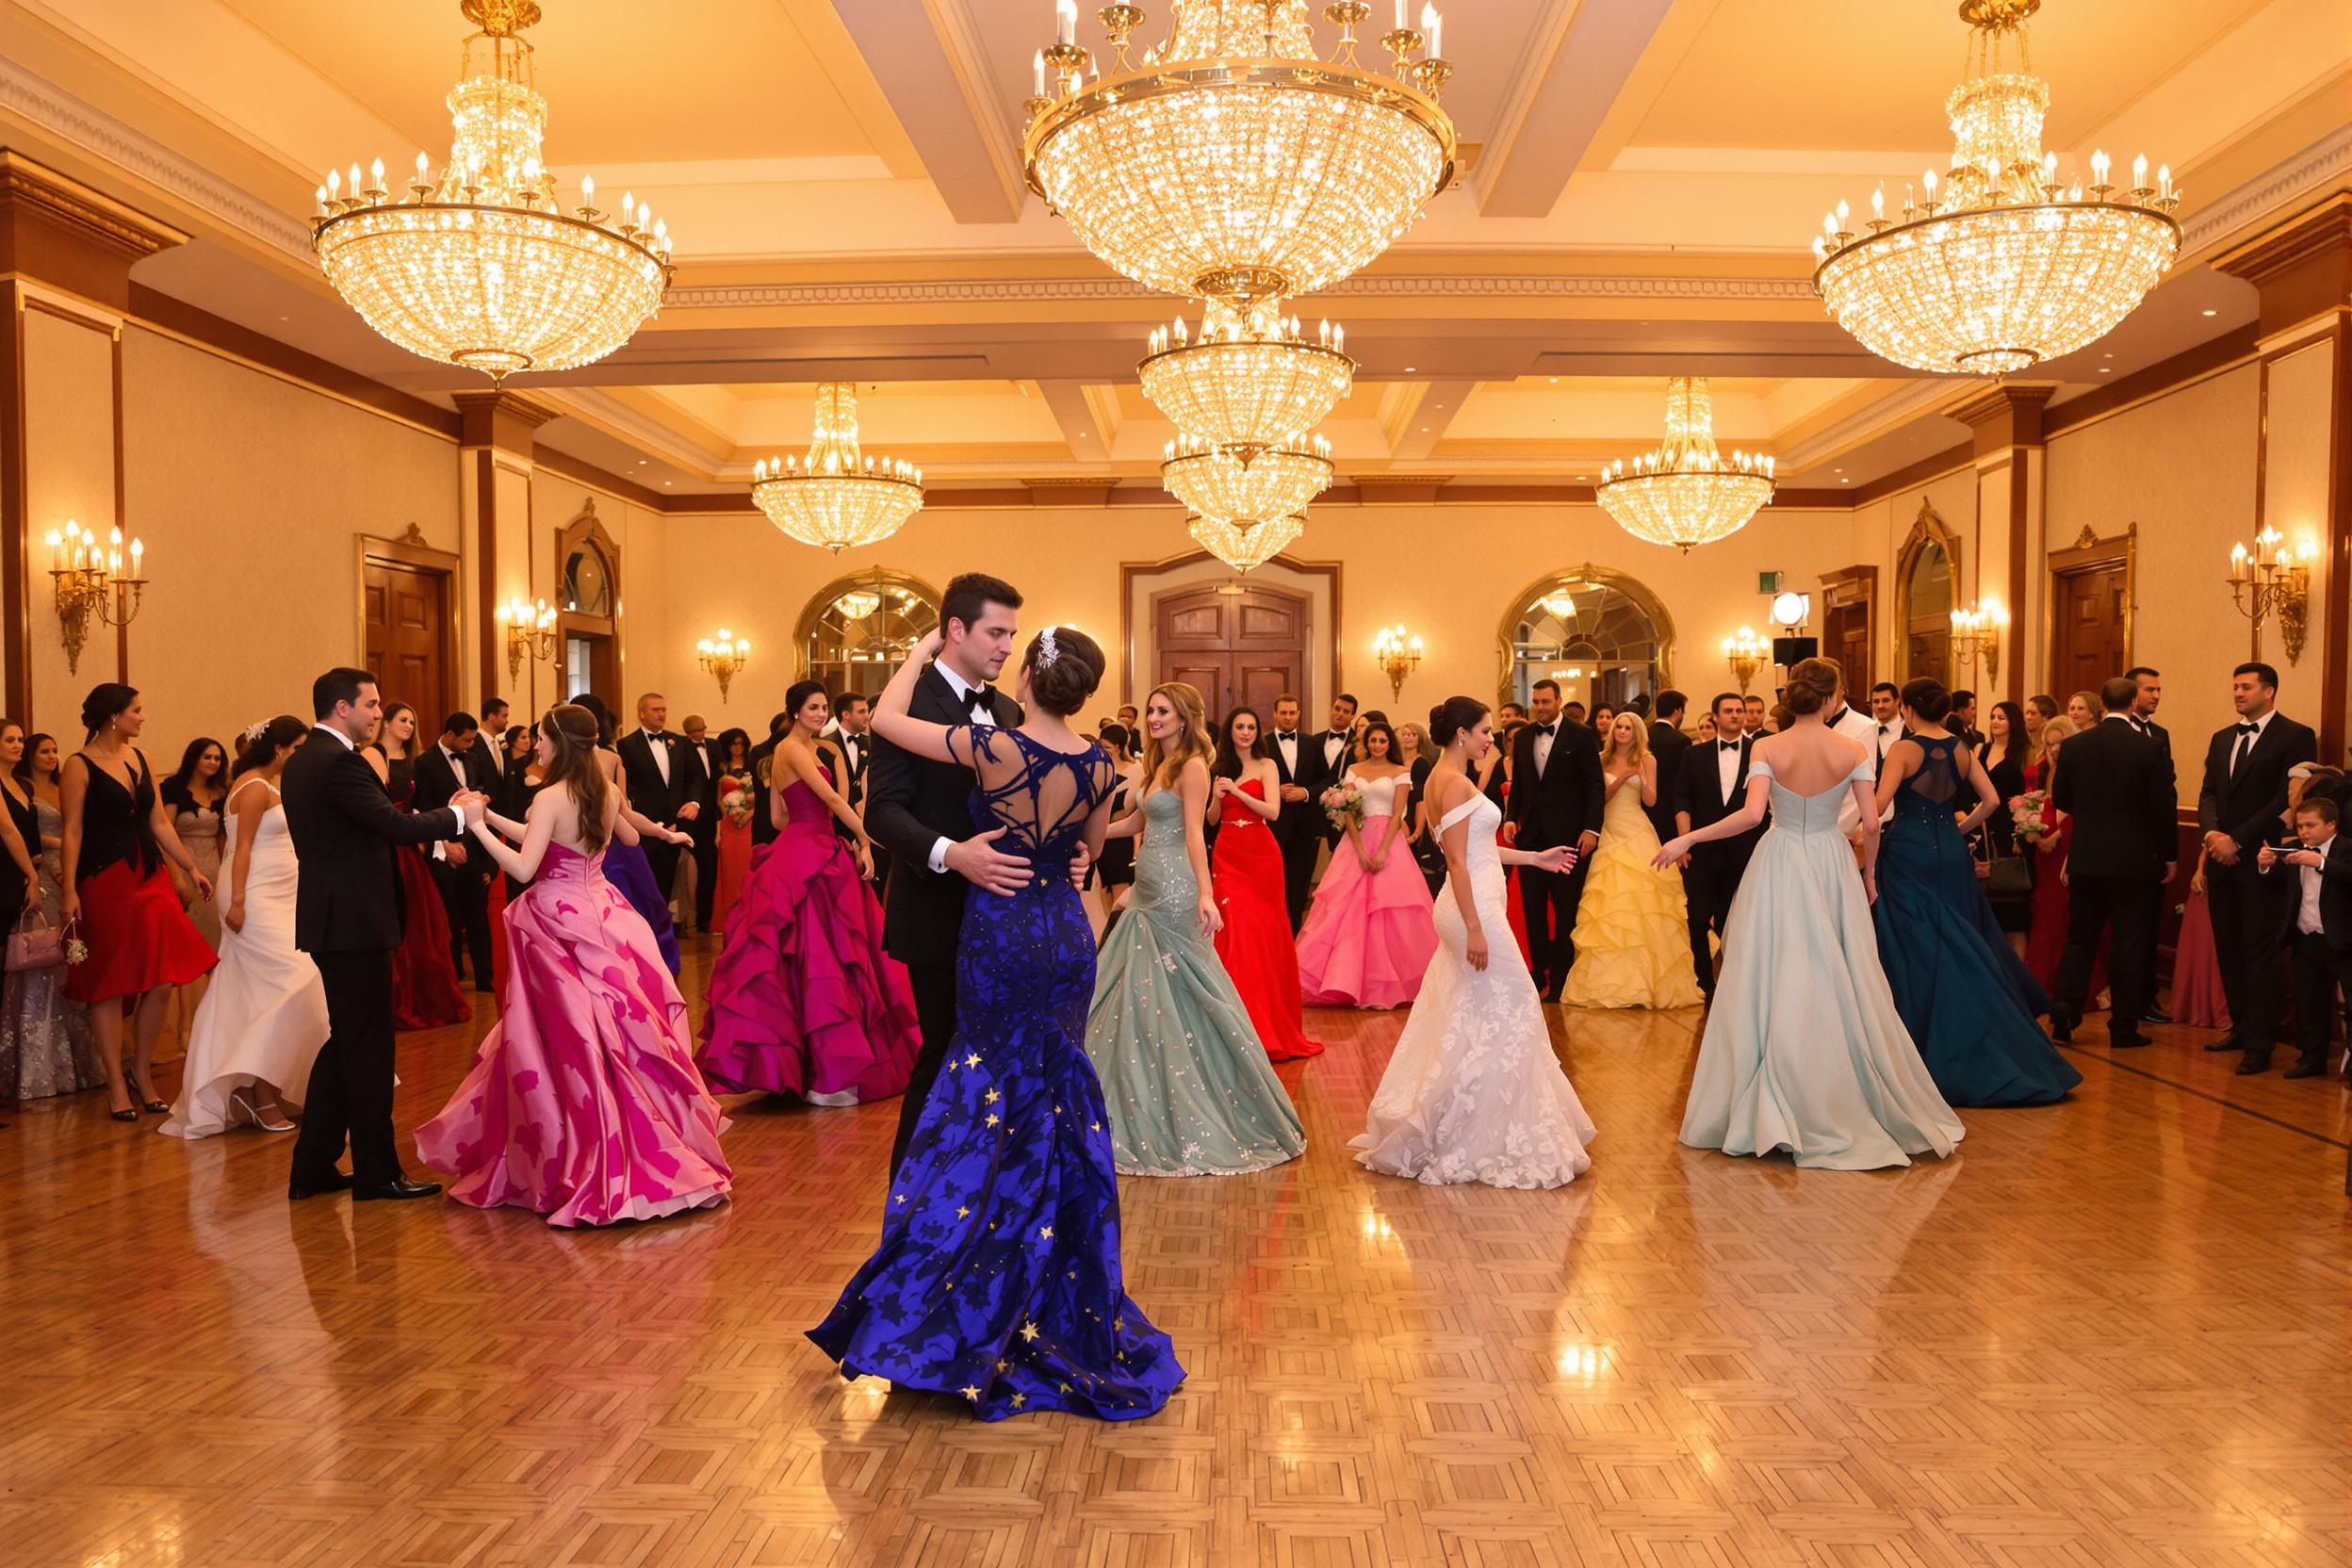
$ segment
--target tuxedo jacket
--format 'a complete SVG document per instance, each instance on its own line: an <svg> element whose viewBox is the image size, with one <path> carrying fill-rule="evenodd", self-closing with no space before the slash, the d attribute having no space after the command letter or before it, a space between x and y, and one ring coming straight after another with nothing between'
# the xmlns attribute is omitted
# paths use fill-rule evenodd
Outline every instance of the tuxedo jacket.
<svg viewBox="0 0 2352 1568"><path fill-rule="evenodd" d="M1280 787L1296 785L1308 790L1305 801L1282 801L1272 825L1279 840L1289 842L1312 840L1320 834L1324 819L1315 797L1321 788L1315 781L1320 750L1316 736L1300 730L1295 745L1298 767L1294 771L1269 728L1266 733L1267 751L1273 759Z"/></svg>
<svg viewBox="0 0 2352 1568"><path fill-rule="evenodd" d="M971 768L908 753L876 736L868 776L865 820L869 833L890 852L892 862L885 906L885 949L901 962L915 967L949 968L955 963L968 885L957 874L930 870L931 848L941 837L956 842L980 831L971 809L975 779ZM907 706L911 717L952 727L969 722L972 716L936 665L924 668ZM998 727L1009 729L1022 722L1023 712L1015 700L989 688L987 704Z"/></svg>
<svg viewBox="0 0 2352 1568"><path fill-rule="evenodd" d="M2238 843L2242 854L2234 866L2208 863L2207 876L2250 878L2258 874L2253 851L2263 841L2275 841L2282 832L2289 772L2295 764L2317 760L2316 735L2311 728L2274 711L2245 760L2232 776L2230 760L2241 735L2235 723L2215 732L2209 743L2197 809L2200 832L2223 832Z"/></svg>
<svg viewBox="0 0 2352 1568"><path fill-rule="evenodd" d="M2153 881L2178 855L2177 797L2169 761L2156 743L2123 722L2111 717L2066 740L2051 779L2051 803L2073 818L2067 870L2071 875Z"/></svg>
<svg viewBox="0 0 2352 1568"><path fill-rule="evenodd" d="M1723 788L1719 740L1695 743L1684 758L1678 779L1677 810L1688 813L1692 830L1712 825L1745 805L1756 737L1744 733L1738 742L1739 751L1732 788L1727 794ZM1760 823L1757 827L1730 839L1693 846L1693 856L1703 858L1719 855L1744 862L1759 840L1766 825Z"/></svg>
<svg viewBox="0 0 2352 1568"><path fill-rule="evenodd" d="M2327 859L2321 870L2320 908L2323 934L2330 949L2341 956L2352 956L2352 837L2346 836L2340 822L2338 832L2326 847ZM2288 930L2293 933L2300 905L2302 869L2280 864L2268 874L2274 878L2290 878Z"/></svg>
<svg viewBox="0 0 2352 1568"><path fill-rule="evenodd" d="M1514 737L1507 816L1519 826L1516 846L1529 851L1576 842L1584 832L1599 833L1607 797L1597 738L1589 727L1563 719L1560 720L1547 763L1539 776L1534 753L1540 727L1530 723Z"/></svg>
<svg viewBox="0 0 2352 1568"><path fill-rule="evenodd" d="M684 804L700 799L700 771L694 749L678 735L665 731L650 742L641 727L620 738L614 749L621 760L629 804L647 817L663 825L674 825ZM652 751L655 744L661 744L668 754L669 775L665 781Z"/></svg>
<svg viewBox="0 0 2352 1568"><path fill-rule="evenodd" d="M1685 756L1692 749L1693 741L1674 724L1662 719L1653 721L1648 727L1649 749L1657 762L1656 805L1651 810L1653 825L1663 838L1672 838L1674 815L1678 793L1680 766Z"/></svg>
<svg viewBox="0 0 2352 1568"><path fill-rule="evenodd" d="M416 757L416 790L412 804L417 811L436 810L448 807L452 796L462 789L482 787L475 779L475 755L484 743L478 737L473 749L460 755L466 768L466 776L461 780L444 757L437 741L426 745ZM474 858L468 855L467 861L471 865ZM482 858L486 865L488 858L486 855Z"/></svg>
<svg viewBox="0 0 2352 1568"><path fill-rule="evenodd" d="M296 919L296 946L308 953L388 951L400 945L404 923L404 905L394 855L397 846L455 838L462 829L456 813L447 808L415 814L396 808L366 761L333 735L316 732L291 754L279 782L286 826L299 864Z"/></svg>
<svg viewBox="0 0 2352 1568"><path fill-rule="evenodd" d="M840 784L845 799L854 807L861 807L866 797L877 740L870 729L853 738L836 729L830 737L839 749L846 776Z"/></svg>

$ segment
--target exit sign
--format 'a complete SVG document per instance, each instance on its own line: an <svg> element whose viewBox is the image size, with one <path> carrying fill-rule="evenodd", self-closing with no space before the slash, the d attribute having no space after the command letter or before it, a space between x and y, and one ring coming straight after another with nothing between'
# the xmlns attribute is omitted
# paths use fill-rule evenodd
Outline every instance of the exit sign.
<svg viewBox="0 0 2352 1568"><path fill-rule="evenodd" d="M1758 573L1758 594L1766 596L1776 596L1781 592L1785 574L1777 571L1767 571Z"/></svg>

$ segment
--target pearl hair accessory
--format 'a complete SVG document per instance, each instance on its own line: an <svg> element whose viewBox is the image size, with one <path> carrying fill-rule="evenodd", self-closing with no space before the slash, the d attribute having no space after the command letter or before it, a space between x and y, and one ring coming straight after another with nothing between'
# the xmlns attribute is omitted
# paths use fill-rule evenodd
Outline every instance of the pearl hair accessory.
<svg viewBox="0 0 2352 1568"><path fill-rule="evenodd" d="M1058 649L1054 628L1048 627L1039 632L1037 642L1037 652L1035 666L1039 670L1050 668L1058 658Z"/></svg>

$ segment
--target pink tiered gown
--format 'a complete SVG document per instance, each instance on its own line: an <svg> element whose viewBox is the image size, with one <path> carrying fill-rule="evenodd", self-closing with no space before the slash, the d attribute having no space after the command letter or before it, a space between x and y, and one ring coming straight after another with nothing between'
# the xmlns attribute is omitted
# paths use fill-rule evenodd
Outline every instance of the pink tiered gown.
<svg viewBox="0 0 2352 1568"><path fill-rule="evenodd" d="M884 953L882 908L833 826L834 818L814 791L795 778L782 788L789 819L776 841L755 850L742 895L728 916L724 950L712 968L698 1061L708 1081L722 1092L765 1091L795 1094L823 1104L858 1103L903 1093L921 1040L905 967Z"/></svg>
<svg viewBox="0 0 2352 1568"><path fill-rule="evenodd" d="M483 1041L474 1066L443 1112L416 1134L417 1153L433 1169L452 1174L450 1198L476 1207L516 1205L543 1215L551 1225L575 1226L650 1219L719 1202L731 1186L731 1173L718 1140L727 1122L694 1066L686 1008L645 922L602 875L602 858L550 844L533 883L506 906L513 958L499 1021Z"/></svg>
<svg viewBox="0 0 2352 1568"><path fill-rule="evenodd" d="M1432 912L1432 896L1400 830L1378 873L1365 869L1360 850L1344 839L1333 851L1297 942L1302 1000L1309 1005L1385 1008L1412 1003L1438 945ZM1357 832L1365 844L1377 844L1387 836L1396 797L1411 780L1400 774L1389 779L1356 779L1364 793L1365 816Z"/></svg>

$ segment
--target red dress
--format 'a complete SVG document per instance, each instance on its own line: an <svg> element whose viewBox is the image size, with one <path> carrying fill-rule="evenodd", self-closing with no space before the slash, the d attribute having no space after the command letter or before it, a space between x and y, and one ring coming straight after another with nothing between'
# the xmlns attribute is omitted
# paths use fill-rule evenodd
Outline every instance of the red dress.
<svg viewBox="0 0 2352 1568"><path fill-rule="evenodd" d="M1303 1034L1298 963L1286 908L1283 860L1268 824L1250 808L1235 804L1222 811L1212 860L1213 891L1224 923L1215 937L1215 947L1270 1058L1280 1061L1320 1055L1325 1046ZM1262 782L1254 777L1239 786L1240 792L1264 801Z"/></svg>
<svg viewBox="0 0 2352 1568"><path fill-rule="evenodd" d="M405 925L401 943L393 953L393 1019L395 1030L409 1031L442 1027L470 1021L472 1012L457 982L447 915L428 862L428 848L405 844L393 849L402 895ZM401 809L408 809L415 794L415 764L411 759L389 760L386 792Z"/></svg>
<svg viewBox="0 0 2352 1568"><path fill-rule="evenodd" d="M90 781L84 798L82 834L74 881L80 907L78 933L89 951L85 960L69 968L64 990L73 1002L89 1004L139 995L160 987L185 985L213 970L218 958L183 908L163 865L152 826L156 795L143 755L132 751L130 788L85 755Z"/></svg>

